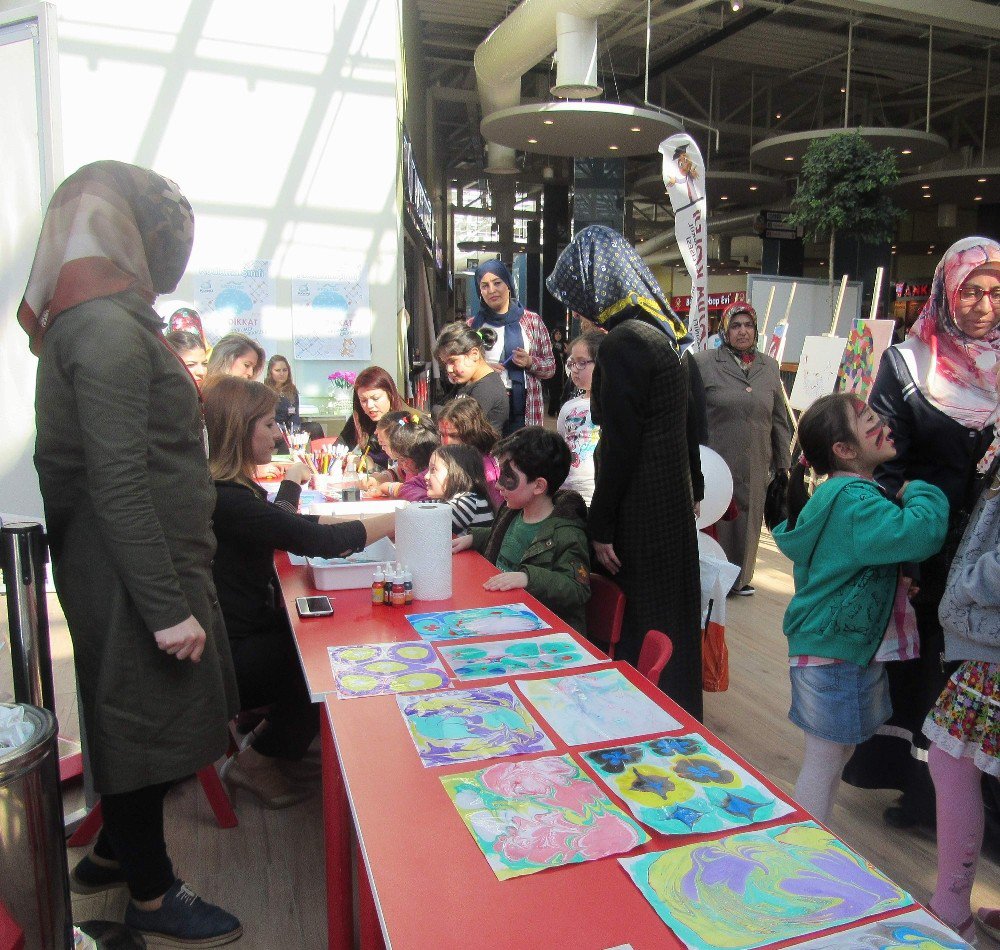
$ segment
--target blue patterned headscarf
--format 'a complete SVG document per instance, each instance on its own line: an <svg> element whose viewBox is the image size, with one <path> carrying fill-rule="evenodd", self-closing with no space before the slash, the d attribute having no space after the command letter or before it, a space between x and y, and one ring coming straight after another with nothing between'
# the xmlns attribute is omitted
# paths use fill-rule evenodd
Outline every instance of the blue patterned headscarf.
<svg viewBox="0 0 1000 950"><path fill-rule="evenodd" d="M625 318L642 319L664 332L677 349L689 342L685 324L670 307L654 277L631 245L617 231L602 225L592 225L580 231L562 253L546 282L548 290L568 308L609 329Z"/></svg>

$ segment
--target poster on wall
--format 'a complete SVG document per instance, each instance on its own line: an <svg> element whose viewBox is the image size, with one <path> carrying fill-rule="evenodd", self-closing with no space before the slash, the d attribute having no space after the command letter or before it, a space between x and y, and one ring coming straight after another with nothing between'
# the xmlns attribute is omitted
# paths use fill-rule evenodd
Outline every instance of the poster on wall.
<svg viewBox="0 0 1000 950"><path fill-rule="evenodd" d="M809 408L815 400L822 396L833 393L847 342L846 338L826 336L807 336L804 341L799 364L790 398L790 404L795 410L803 411Z"/></svg>
<svg viewBox="0 0 1000 950"><path fill-rule="evenodd" d="M208 342L213 345L229 332L240 332L259 342L263 336L262 317L265 307L273 307L275 302L275 282L270 276L270 261L256 261L239 271L205 271L195 275L195 306L201 316L203 329Z"/></svg>
<svg viewBox="0 0 1000 950"><path fill-rule="evenodd" d="M352 278L334 279L296 279L291 281L293 352L295 360L353 361L358 360L367 361L371 359L372 314L370 308L369 288L367 274L363 273Z"/></svg>

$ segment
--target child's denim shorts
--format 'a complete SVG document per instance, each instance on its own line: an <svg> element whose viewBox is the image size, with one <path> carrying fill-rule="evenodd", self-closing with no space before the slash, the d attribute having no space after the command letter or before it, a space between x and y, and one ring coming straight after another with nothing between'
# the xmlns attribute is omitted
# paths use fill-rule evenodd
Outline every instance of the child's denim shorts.
<svg viewBox="0 0 1000 950"><path fill-rule="evenodd" d="M873 662L865 668L845 661L831 664L790 667L792 701L789 716L791 721L806 732L823 739L843 745L856 745L872 737L878 728L890 718L892 709L884 662Z"/></svg>

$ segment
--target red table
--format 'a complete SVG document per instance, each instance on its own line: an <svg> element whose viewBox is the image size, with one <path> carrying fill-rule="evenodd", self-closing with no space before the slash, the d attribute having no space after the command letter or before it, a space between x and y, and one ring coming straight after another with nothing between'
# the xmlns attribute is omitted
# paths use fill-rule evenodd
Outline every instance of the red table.
<svg viewBox="0 0 1000 950"><path fill-rule="evenodd" d="M450 948L610 948L628 942L636 949L682 946L613 857L549 870L499 882L439 781L442 775L474 770L485 762L425 769L418 755L393 695L341 700L335 696L328 646L418 639L404 615L429 609L444 610L524 601L557 631L569 628L525 591L493 593L482 590L482 582L497 570L477 554L466 552L455 557L454 597L447 601L416 603L408 608L374 607L368 590L332 592L337 611L333 617L301 620L295 611L294 598L314 593L307 568L292 567L283 553L277 556L278 575L311 694L326 704L322 719L324 816L330 949L349 950L355 945L352 870L356 871L358 892L358 937L362 950L383 947L446 950ZM590 667L513 678L534 679L614 666L690 731L698 732L760 779L777 796L789 802L786 795L628 665L607 661L595 647L585 645L603 663ZM556 748L552 755L569 754L589 775L595 775L578 753L607 743L569 747L535 714ZM648 829L652 840L630 855L703 840L705 835L665 836ZM758 826L762 828L811 818L802 808ZM351 833L356 833L362 861L352 859ZM511 681L498 678L473 681L476 686Z"/></svg>

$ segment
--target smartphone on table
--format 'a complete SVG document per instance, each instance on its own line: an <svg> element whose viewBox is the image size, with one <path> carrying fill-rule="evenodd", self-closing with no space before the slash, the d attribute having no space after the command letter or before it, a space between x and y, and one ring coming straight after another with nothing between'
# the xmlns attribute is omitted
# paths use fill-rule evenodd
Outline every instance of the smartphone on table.
<svg viewBox="0 0 1000 950"><path fill-rule="evenodd" d="M334 614L334 608L328 596L307 596L307 597L296 597L296 605L299 616L304 618L309 617L315 617L328 616Z"/></svg>

